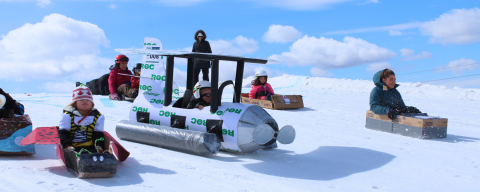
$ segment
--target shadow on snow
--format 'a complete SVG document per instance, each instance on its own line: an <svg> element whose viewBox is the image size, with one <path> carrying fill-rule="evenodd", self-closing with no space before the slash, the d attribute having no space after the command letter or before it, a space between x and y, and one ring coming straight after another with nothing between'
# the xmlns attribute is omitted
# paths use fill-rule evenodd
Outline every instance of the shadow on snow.
<svg viewBox="0 0 480 192"><path fill-rule="evenodd" d="M103 186L107 187L118 186L124 186L140 184L144 182L140 174L152 173L153 174L162 174L167 175L176 174L176 172L171 170L159 168L154 166L148 165L143 165L138 162L135 158L129 157L126 161L122 162L118 162L117 167L117 172L115 176L111 178L98 178L82 179L85 181L95 185ZM67 168L64 166L57 166L48 168L49 172L57 175L66 177L71 178L76 178L76 176L68 172Z"/></svg>
<svg viewBox="0 0 480 192"><path fill-rule="evenodd" d="M247 169L255 172L274 176L300 179L315 180L333 180L349 176L356 173L364 172L382 167L393 160L395 156L386 153L363 148L353 147L329 146L323 146L307 154L288 154L292 151L288 151L276 149L271 151L267 150L258 151L259 160L263 160L263 162L244 165Z"/></svg>

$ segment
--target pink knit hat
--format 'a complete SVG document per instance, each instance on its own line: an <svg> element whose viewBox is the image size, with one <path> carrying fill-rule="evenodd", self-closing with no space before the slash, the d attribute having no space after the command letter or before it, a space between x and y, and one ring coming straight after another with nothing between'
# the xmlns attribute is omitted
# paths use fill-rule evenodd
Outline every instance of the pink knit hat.
<svg viewBox="0 0 480 192"><path fill-rule="evenodd" d="M76 87L73 91L72 101L82 100L84 99L89 100L93 102L93 99L91 90L87 87L83 86L78 86L80 87Z"/></svg>

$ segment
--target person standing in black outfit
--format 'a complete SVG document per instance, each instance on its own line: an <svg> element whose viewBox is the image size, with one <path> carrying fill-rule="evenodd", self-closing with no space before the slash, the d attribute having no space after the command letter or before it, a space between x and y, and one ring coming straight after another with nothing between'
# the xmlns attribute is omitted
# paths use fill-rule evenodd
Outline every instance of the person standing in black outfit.
<svg viewBox="0 0 480 192"><path fill-rule="evenodd" d="M212 53L211 48L209 42L204 40L208 37L207 36L203 30L198 30L195 34L195 42L193 45L192 52L211 53ZM202 70L203 76L203 80L205 81L209 81L209 76L210 61L201 60L197 59L194 59L194 83L195 85L198 81L198 76L200 72L200 70Z"/></svg>

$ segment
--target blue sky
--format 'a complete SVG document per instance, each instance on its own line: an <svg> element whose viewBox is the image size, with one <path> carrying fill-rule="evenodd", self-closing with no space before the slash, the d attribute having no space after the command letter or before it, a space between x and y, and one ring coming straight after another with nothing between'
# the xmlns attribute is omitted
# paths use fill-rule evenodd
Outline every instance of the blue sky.
<svg viewBox="0 0 480 192"><path fill-rule="evenodd" d="M476 74L480 74L480 10L476 1L458 0L393 1L375 0L234 0L228 1L210 0L38 0L0 0L0 72L0 87L9 93L70 92L75 81L85 82L108 72L108 68L114 61L116 55L115 48L142 48L143 37L152 37L160 39L165 50L190 50L193 43L193 34L199 29L205 30L214 53L276 59L281 64L265 65L248 65L245 76L253 75L255 70L264 69L272 76L286 74L354 79L371 79L373 73L386 67L393 68L399 82L418 82ZM480 76L475 76L428 83L450 87L480 88ZM185 61L177 61L176 80L182 86L186 70ZM221 80L233 79L232 64L225 63L221 68ZM140 56L130 56L129 68L140 61ZM401 74L434 69L439 69L429 72L401 75Z"/></svg>

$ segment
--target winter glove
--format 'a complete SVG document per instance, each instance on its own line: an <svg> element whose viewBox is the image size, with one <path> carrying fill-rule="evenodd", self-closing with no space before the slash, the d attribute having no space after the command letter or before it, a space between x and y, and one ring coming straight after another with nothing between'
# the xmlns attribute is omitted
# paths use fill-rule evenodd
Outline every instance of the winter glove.
<svg viewBox="0 0 480 192"><path fill-rule="evenodd" d="M267 94L266 100L271 101L272 101L272 98L270 93L268 96Z"/></svg>
<svg viewBox="0 0 480 192"><path fill-rule="evenodd" d="M393 120L397 117L398 113L395 109L391 108L387 111L387 113L388 117L392 120Z"/></svg>
<svg viewBox="0 0 480 192"><path fill-rule="evenodd" d="M99 153L103 153L104 151L102 147L98 146L96 146L96 148L98 152Z"/></svg>
<svg viewBox="0 0 480 192"><path fill-rule="evenodd" d="M117 93L113 93L115 94L111 94L110 97L111 100L119 100L119 97Z"/></svg>
<svg viewBox="0 0 480 192"><path fill-rule="evenodd" d="M411 106L410 106L408 107L407 108L407 113L420 113L422 112L415 107Z"/></svg>

